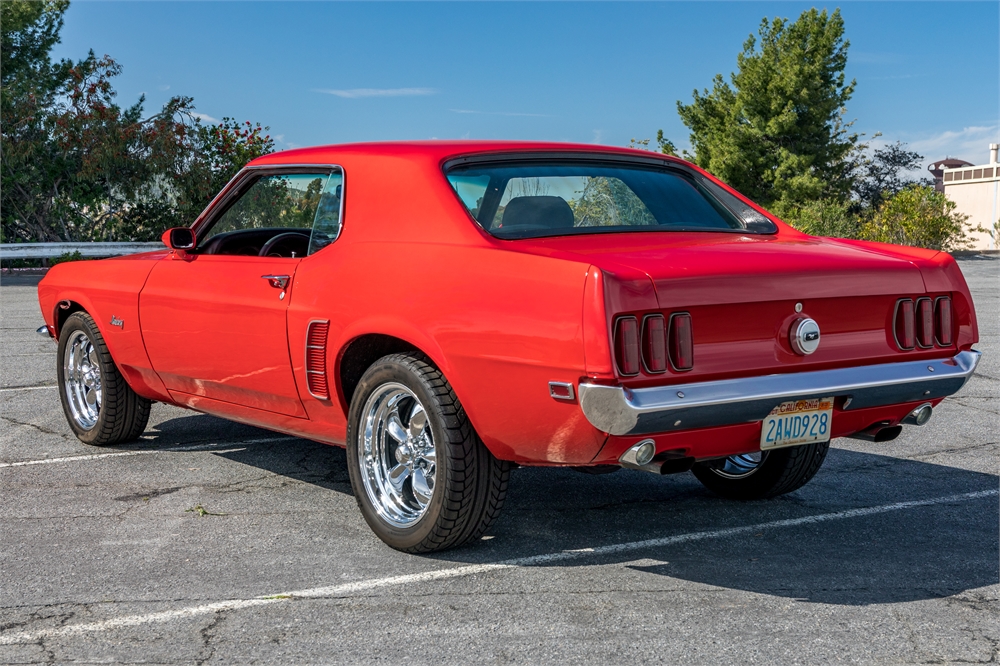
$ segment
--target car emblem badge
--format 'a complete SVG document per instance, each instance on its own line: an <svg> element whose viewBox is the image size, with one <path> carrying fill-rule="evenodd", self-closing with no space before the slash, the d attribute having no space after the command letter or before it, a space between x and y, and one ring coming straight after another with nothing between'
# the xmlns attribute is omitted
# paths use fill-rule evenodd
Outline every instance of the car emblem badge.
<svg viewBox="0 0 1000 666"><path fill-rule="evenodd" d="M113 326L115 326L123 330L124 322L120 319L113 315L112 316L110 323Z"/></svg>
<svg viewBox="0 0 1000 666"><path fill-rule="evenodd" d="M809 355L816 351L819 345L821 336L818 324L812 318L803 318L794 323L790 332L790 343L794 351L801 355Z"/></svg>

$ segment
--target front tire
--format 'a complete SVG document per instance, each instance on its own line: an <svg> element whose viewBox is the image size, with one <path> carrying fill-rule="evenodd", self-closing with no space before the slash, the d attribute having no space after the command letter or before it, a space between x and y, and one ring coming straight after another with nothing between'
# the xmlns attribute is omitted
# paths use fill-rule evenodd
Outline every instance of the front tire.
<svg viewBox="0 0 1000 666"><path fill-rule="evenodd" d="M772 450L753 454L742 454L719 460L708 461L696 464L691 471L708 489L725 498L740 500L750 500L770 498L792 492L806 484L818 471L826 457L829 447L829 441Z"/></svg>
<svg viewBox="0 0 1000 666"><path fill-rule="evenodd" d="M445 377L421 354L409 353L385 356L366 370L354 393L349 414L347 444L348 465L352 487L363 517L377 536L394 549L412 553L429 553L457 547L480 538L496 519L506 497L510 465L495 458L478 437Z"/></svg>
<svg viewBox="0 0 1000 666"><path fill-rule="evenodd" d="M100 332L92 318L84 312L76 312L69 316L61 329L59 337L57 371L60 397L67 420L76 437L88 445L107 446L134 440L144 432L150 415L151 401L136 394L128 385L115 364Z"/></svg>

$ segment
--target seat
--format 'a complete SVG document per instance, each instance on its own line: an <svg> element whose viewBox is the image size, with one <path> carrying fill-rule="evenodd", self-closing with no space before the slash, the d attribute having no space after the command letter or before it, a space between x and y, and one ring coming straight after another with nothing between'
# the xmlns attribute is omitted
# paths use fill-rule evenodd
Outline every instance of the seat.
<svg viewBox="0 0 1000 666"><path fill-rule="evenodd" d="M499 227L506 231L555 229L572 228L574 224L574 215L569 205L563 198L556 196L520 196L510 200L504 210Z"/></svg>

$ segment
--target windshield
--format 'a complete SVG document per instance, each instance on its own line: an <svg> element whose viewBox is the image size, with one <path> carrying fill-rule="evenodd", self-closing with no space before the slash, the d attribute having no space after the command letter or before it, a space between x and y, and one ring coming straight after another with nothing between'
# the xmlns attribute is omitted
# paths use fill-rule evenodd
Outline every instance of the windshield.
<svg viewBox="0 0 1000 666"><path fill-rule="evenodd" d="M647 231L739 231L745 233L773 233L777 229L772 222L705 178L679 169L602 163L565 163L536 161L516 164L482 164L456 167L448 170L447 177L461 200L478 223L495 237L510 239L593 233Z"/></svg>

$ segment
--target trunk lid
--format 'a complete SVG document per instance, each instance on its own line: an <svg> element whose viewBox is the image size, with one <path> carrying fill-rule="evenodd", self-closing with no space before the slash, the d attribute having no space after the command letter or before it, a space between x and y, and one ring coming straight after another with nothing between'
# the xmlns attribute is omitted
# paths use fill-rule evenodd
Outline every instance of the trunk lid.
<svg viewBox="0 0 1000 666"><path fill-rule="evenodd" d="M694 368L686 372L647 373L644 367L637 376L624 378L623 383L634 386L686 382L895 361L942 355L942 348L901 352L892 338L892 316L898 298L923 296L926 291L921 271L913 262L896 256L825 239L786 234L767 236L721 233L647 232L517 241L522 250L586 262L604 271L611 283L624 278L630 286L617 291L613 284L606 299L609 324L621 314L635 314L640 320L648 314L690 312L693 322ZM822 332L821 342L816 352L806 356L795 353L789 341L791 326L804 316L816 320Z"/></svg>

